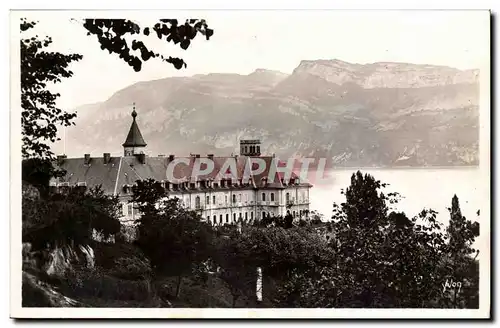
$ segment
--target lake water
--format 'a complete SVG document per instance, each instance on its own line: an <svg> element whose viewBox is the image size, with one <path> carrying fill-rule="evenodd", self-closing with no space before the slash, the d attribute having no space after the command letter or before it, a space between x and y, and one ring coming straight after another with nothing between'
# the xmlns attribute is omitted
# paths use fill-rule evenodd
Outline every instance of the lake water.
<svg viewBox="0 0 500 328"><path fill-rule="evenodd" d="M468 219L479 221L476 212L486 204L484 200L484 191L489 185L489 181L485 181L484 175L478 167L467 167L465 168L412 169L360 169L363 174L367 173L373 175L376 179L389 184L384 190L385 195L389 192L399 192L403 197L397 206L398 210L405 212L408 217L412 217L418 214L423 208L430 208L438 212L437 219L446 225L449 220L449 213L446 208L451 206L452 197L455 193L459 199L462 214ZM341 190L349 186L351 175L357 170L329 170L328 179L314 185L310 191L310 210L315 210L321 213L327 218L331 217L333 202L341 203L345 200L345 196L341 194Z"/></svg>

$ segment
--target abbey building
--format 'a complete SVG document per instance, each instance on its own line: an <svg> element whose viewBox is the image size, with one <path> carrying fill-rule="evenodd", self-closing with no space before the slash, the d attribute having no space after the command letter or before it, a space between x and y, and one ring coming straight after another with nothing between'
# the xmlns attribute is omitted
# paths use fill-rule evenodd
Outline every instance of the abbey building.
<svg viewBox="0 0 500 328"><path fill-rule="evenodd" d="M286 170L283 164L273 156L262 155L260 140L240 140L240 154L227 157L219 157L212 154L191 154L185 157L178 157L174 155L153 157L146 154L147 145L140 131L137 121L137 114L134 108L130 129L123 144L123 156L115 157L106 152L97 158L85 153L84 158L69 158L58 156L57 165L68 172L65 176L51 182L52 186L83 186L92 187L100 185L107 194L118 196L122 205L121 222L125 224L134 222L139 214L130 202L132 187L137 180L153 179L160 181L170 196L178 197L184 206L196 211L205 219L213 225L221 225L239 222L250 223L269 215L274 216L290 214L297 218L307 216L309 209L309 191L312 185L302 181L296 173Z"/></svg>

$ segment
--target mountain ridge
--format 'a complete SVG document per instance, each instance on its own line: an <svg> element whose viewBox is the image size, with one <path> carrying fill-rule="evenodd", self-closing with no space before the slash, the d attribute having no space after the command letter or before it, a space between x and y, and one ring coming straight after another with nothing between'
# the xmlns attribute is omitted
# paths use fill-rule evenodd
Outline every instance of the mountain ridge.
<svg viewBox="0 0 500 328"><path fill-rule="evenodd" d="M290 74L260 68L248 74L207 74L188 77L176 77L139 82L118 91L104 102L84 107L87 113L76 119L76 127L68 129L66 137L75 156L91 152L110 152L119 154L131 121L132 103L136 103L139 126L148 145L148 154L153 155L171 153L214 153L224 155L238 152L238 139L243 138L261 138L266 153L281 156L324 156L334 159L335 166L362 167L478 165L479 70L461 70L444 66L396 63L353 64L337 60L304 61Z"/></svg>

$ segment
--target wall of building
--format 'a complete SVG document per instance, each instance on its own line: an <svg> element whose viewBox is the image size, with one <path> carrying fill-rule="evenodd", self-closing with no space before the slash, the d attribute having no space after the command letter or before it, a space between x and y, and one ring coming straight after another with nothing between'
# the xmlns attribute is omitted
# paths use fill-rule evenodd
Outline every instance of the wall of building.
<svg viewBox="0 0 500 328"><path fill-rule="evenodd" d="M245 189L225 190L192 191L184 193L170 193L170 196L177 197L180 201L181 205L189 209L197 211L205 219L212 224L219 225L229 223L235 223L241 220L247 223L262 219L263 214L273 216L285 216L289 210L294 217L299 217L304 214L309 210L309 188L306 186L297 186L289 186L285 189ZM121 219L124 223L131 222L136 219L138 214L136 209L129 203L127 198L122 198L122 212L123 216ZM292 206L287 208L287 193L289 202Z"/></svg>

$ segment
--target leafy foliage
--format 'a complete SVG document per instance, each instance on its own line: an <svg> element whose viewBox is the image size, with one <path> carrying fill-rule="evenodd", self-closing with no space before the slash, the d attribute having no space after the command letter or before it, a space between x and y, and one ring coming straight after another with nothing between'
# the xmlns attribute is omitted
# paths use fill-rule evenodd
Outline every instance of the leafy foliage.
<svg viewBox="0 0 500 328"><path fill-rule="evenodd" d="M475 251L471 246L475 239L475 238L479 236L479 223L468 220L461 214L458 197L455 194L452 200L452 206L448 209L450 213L450 224L447 229L447 233L449 238L449 251L454 254L459 255L469 255Z"/></svg>
<svg viewBox="0 0 500 328"><path fill-rule="evenodd" d="M287 229L293 227L293 217L290 213L286 213L288 214L283 217L284 216L272 216L268 215L263 218L259 221L255 221L254 225L256 226L265 227L269 227L273 226L280 227Z"/></svg>
<svg viewBox="0 0 500 328"><path fill-rule="evenodd" d="M164 198L166 194L160 183L150 180L139 182L133 189L133 198L141 212L141 216L139 220L137 245L141 248L148 258L155 273L165 275L179 276L178 295L182 276L190 272L196 265L207 260L211 250L213 230L209 223L203 222L201 218L196 212L188 210L182 207L177 198Z"/></svg>
<svg viewBox="0 0 500 328"><path fill-rule="evenodd" d="M55 168L51 160L47 159L39 158L35 157L35 158L26 159L22 161L22 181L38 189L42 197L46 197L49 192L49 184L50 180L54 177L60 177L64 176L66 172L62 170Z"/></svg>
<svg viewBox="0 0 500 328"><path fill-rule="evenodd" d="M158 213L158 207L159 201L168 196L166 189L162 186L160 182L153 179L147 179L145 180L137 180L135 184L132 188L132 198L131 200L134 205L139 211L140 213L144 214L144 219L151 215L152 216Z"/></svg>
<svg viewBox="0 0 500 328"><path fill-rule="evenodd" d="M207 23L202 19L187 19L184 24L179 23L177 19L161 19L153 26L142 27L138 24L130 20L124 19L86 19L83 24L84 28L88 31L88 35L96 35L102 49L118 55L124 61L136 71L140 71L143 63L151 59L156 58L173 65L177 70L187 66L183 59L175 57L162 55L153 51L144 42L140 40L139 36L152 37L156 36L158 39L177 44L184 50L188 49L193 39L199 34L204 35L208 41L213 34L213 30L208 28ZM138 50L138 55L133 53Z"/></svg>
<svg viewBox="0 0 500 328"><path fill-rule="evenodd" d="M34 250L45 249L48 244L51 249L61 245L80 244L88 244L92 239L92 235L94 230L108 237L120 231L120 224L117 218L119 203L117 198L105 195L102 189L98 187L87 190L83 187L68 187L66 191L61 193L50 193L47 198L32 198L22 199L23 242L31 242Z"/></svg>
<svg viewBox="0 0 500 328"><path fill-rule="evenodd" d="M22 146L22 154L24 158L32 157L51 158L53 154L46 142L56 142L57 138L57 125L70 126L77 114L64 111L56 106L56 101L60 94L48 91L48 85L61 82L63 78L69 78L74 74L67 68L72 62L81 60L82 56L78 54L71 54L67 55L56 52L49 52L45 50L52 42L50 36L42 40L37 36L27 38L22 38L20 42L21 52L21 104L22 108L21 119L23 141ZM21 34L33 28L37 24L23 19L20 25Z"/></svg>
<svg viewBox="0 0 500 328"><path fill-rule="evenodd" d="M390 212L389 208L391 204L397 203L399 195L395 193L385 195L379 191L384 185L369 175L363 175L359 171L352 176L350 187L345 190L346 202L334 206L333 222L331 224L333 237L330 241L335 265L303 273L296 271L285 284L286 288L282 290L287 306L354 307L445 307L474 306L477 290L472 287L476 281L477 274L474 270L473 259L466 257L457 258L455 254L462 254L461 250L450 248L449 245L464 245L464 242L448 244L442 226L436 220L436 211L424 210L416 217L409 219L404 213ZM461 231L460 235L470 237L465 244L470 244L474 239L473 224L467 224L457 215L458 201L454 201L455 207L456 223L450 222L451 230ZM467 292L457 299L457 294L451 296L443 291L443 285L447 278L465 282L469 280Z"/></svg>

